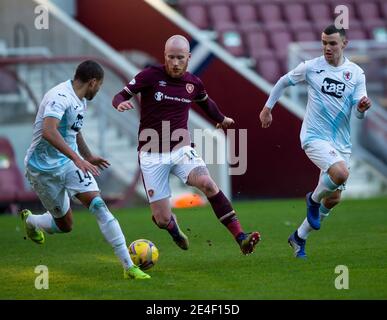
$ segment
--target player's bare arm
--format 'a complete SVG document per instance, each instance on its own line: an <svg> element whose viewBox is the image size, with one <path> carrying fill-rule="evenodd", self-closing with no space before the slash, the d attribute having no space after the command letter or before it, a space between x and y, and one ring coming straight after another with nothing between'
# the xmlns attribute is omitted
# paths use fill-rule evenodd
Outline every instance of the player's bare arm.
<svg viewBox="0 0 387 320"><path fill-rule="evenodd" d="M43 131L42 135L44 139L74 162L75 165L85 174L90 171L94 175L99 175L99 171L98 168L87 161L80 158L77 153L72 150L66 143L61 135L58 130L59 120L53 117L45 117L43 124Z"/></svg>
<svg viewBox="0 0 387 320"><path fill-rule="evenodd" d="M362 113L363 113L369 109L371 107L372 103L370 99L368 97L364 96L359 100L357 107L357 110Z"/></svg>
<svg viewBox="0 0 387 320"><path fill-rule="evenodd" d="M81 132L80 131L77 135L77 140L78 149L83 158L92 164L98 167L102 170L109 167L110 163L105 159L99 156L92 154L85 141Z"/></svg>
<svg viewBox="0 0 387 320"><path fill-rule="evenodd" d="M272 117L271 110L269 107L266 106L265 105L259 115L262 127L263 128L267 128L271 125L272 121Z"/></svg>

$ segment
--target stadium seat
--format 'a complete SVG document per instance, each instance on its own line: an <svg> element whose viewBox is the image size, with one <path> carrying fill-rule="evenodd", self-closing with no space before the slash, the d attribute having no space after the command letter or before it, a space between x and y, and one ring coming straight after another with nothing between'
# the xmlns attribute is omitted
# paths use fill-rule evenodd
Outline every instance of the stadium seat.
<svg viewBox="0 0 387 320"><path fill-rule="evenodd" d="M380 2L381 8L381 12L383 16L384 19L387 20L387 1L380 0L382 1Z"/></svg>
<svg viewBox="0 0 387 320"><path fill-rule="evenodd" d="M309 16L311 17L312 23L315 23L321 21L325 22L328 21L333 21L332 11L327 3L308 3L308 8Z"/></svg>
<svg viewBox="0 0 387 320"><path fill-rule="evenodd" d="M308 22L308 20L305 8L301 3L289 3L283 6L284 15L288 22L298 21L299 22L303 21L304 22Z"/></svg>
<svg viewBox="0 0 387 320"><path fill-rule="evenodd" d="M235 56L239 57L245 55L243 40L242 36L237 27L234 23L225 21L214 26L215 30L218 35L218 42L230 53Z"/></svg>
<svg viewBox="0 0 387 320"><path fill-rule="evenodd" d="M213 25L216 26L222 25L224 23L233 23L234 21L233 22L232 12L229 6L225 4L216 4L214 5L210 5L208 11Z"/></svg>
<svg viewBox="0 0 387 320"><path fill-rule="evenodd" d="M384 28L387 26L384 18L381 16L378 5L376 2L367 2L369 3L363 2L365 3L357 3L357 11L363 23L363 24L367 31L371 39L373 37L373 33L374 29L379 28Z"/></svg>
<svg viewBox="0 0 387 320"><path fill-rule="evenodd" d="M207 15L207 11L204 5L196 4L192 4L194 5L188 5L183 9L184 11L185 16L194 24L199 28L202 29L210 29L210 23Z"/></svg>
<svg viewBox="0 0 387 320"><path fill-rule="evenodd" d="M347 39L350 41L353 40L363 40L367 39L367 35L366 31L362 28L349 28L346 32Z"/></svg>
<svg viewBox="0 0 387 320"><path fill-rule="evenodd" d="M0 137L0 212L5 210L12 213L16 213L21 203L32 201L37 201L37 196L32 192L25 190L23 177L17 165L13 148L8 139L4 137Z"/></svg>
<svg viewBox="0 0 387 320"><path fill-rule="evenodd" d="M309 30L311 31L295 31L293 32L295 41L298 42L316 41L320 41L320 39L317 35L313 30Z"/></svg>
<svg viewBox="0 0 387 320"><path fill-rule="evenodd" d="M234 7L234 11L236 19L236 20L240 25L247 24L251 24L256 23L258 19L256 9L255 11L255 6L251 3L236 3Z"/></svg>
<svg viewBox="0 0 387 320"><path fill-rule="evenodd" d="M10 73L0 68L0 94L18 94L19 91L17 82L14 76L13 78Z"/></svg>
<svg viewBox="0 0 387 320"><path fill-rule="evenodd" d="M280 32L275 32L271 34L270 38L272 46L276 52L276 56L280 59L285 59L287 58L288 50L288 45L293 41L291 33L288 31L278 31Z"/></svg>
<svg viewBox="0 0 387 320"><path fill-rule="evenodd" d="M272 57L266 57L268 58L263 58L256 60L256 70L260 76L261 76L271 83L275 83L282 75L281 72L281 68L276 58Z"/></svg>
<svg viewBox="0 0 387 320"><path fill-rule="evenodd" d="M282 14L281 13L280 6L276 4L269 3L266 3L258 5L260 16L262 20L265 24L276 22L283 22Z"/></svg>
<svg viewBox="0 0 387 320"><path fill-rule="evenodd" d="M260 51L267 50L270 46L267 37L266 33L261 30L257 30L245 34L245 39L246 47L250 55L255 55L254 52L258 52Z"/></svg>

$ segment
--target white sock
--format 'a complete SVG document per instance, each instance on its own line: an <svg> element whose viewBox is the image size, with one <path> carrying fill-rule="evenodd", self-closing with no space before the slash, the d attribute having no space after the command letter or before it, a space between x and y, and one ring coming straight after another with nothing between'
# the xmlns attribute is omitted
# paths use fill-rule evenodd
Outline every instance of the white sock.
<svg viewBox="0 0 387 320"><path fill-rule="evenodd" d="M47 212L41 215L37 215L31 214L27 217L26 221L29 226L45 231L47 233L51 234L58 233L62 233L62 232L57 226L54 219L51 214L47 211Z"/></svg>
<svg viewBox="0 0 387 320"><path fill-rule="evenodd" d="M302 239L306 240L310 232L314 230L310 225L306 217L305 219L298 229L297 232L298 236Z"/></svg>
<svg viewBox="0 0 387 320"><path fill-rule="evenodd" d="M106 240L113 247L115 254L118 256L125 270L134 265L130 257L125 238L118 222L114 217L107 207L102 198L97 196L92 201L90 205L89 209L96 217L98 224L103 235Z"/></svg>
<svg viewBox="0 0 387 320"><path fill-rule="evenodd" d="M314 230L310 225L306 218L305 219L298 229L297 232L298 236L302 239L306 240L310 232ZM320 214L320 218L321 222L327 217L328 217L331 210L327 208L321 203L319 211Z"/></svg>
<svg viewBox="0 0 387 320"><path fill-rule="evenodd" d="M320 216L320 220L321 222L326 218L329 216L331 209L326 208L323 204L322 202L319 209Z"/></svg>
<svg viewBox="0 0 387 320"><path fill-rule="evenodd" d="M335 191L336 191L339 186L339 185L335 184L332 180L327 172L326 172L321 175L317 186L311 196L312 200L318 203L320 203L322 199L323 198L331 194Z"/></svg>

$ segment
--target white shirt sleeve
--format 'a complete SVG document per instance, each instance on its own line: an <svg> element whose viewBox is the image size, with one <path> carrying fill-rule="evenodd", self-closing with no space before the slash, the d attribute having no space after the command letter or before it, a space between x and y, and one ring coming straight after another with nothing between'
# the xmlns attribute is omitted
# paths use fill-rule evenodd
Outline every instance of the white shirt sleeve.
<svg viewBox="0 0 387 320"><path fill-rule="evenodd" d="M66 101L62 98L59 97L55 99L56 100L49 98L47 101L43 116L43 118L50 117L54 117L60 120L61 120L66 110L67 106Z"/></svg>
<svg viewBox="0 0 387 320"><path fill-rule="evenodd" d="M305 61L301 63L296 67L296 68L288 72L287 75L289 81L291 85L294 85L298 83L306 80L307 66L307 62Z"/></svg>
<svg viewBox="0 0 387 320"><path fill-rule="evenodd" d="M272 109L281 96L285 88L291 85L295 85L299 82L304 81L306 77L306 63L302 62L294 69L290 71L279 79L271 91L270 95L265 105L271 109Z"/></svg>

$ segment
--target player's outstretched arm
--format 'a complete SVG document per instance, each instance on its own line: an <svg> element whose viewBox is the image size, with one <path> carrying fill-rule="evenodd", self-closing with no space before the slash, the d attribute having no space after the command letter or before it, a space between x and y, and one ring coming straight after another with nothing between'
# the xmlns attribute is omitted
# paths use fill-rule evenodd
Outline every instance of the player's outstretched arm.
<svg viewBox="0 0 387 320"><path fill-rule="evenodd" d="M83 158L89 162L90 163L98 167L102 170L109 167L110 163L105 159L99 156L92 154L85 141L81 132L80 131L77 135L77 140L78 149Z"/></svg>
<svg viewBox="0 0 387 320"><path fill-rule="evenodd" d="M59 119L52 117L45 117L43 123L43 130L42 135L44 139L66 156L73 161L76 166L85 174L90 171L93 175L99 175L99 171L97 167L79 157L79 155L68 146L61 135L58 130Z"/></svg>
<svg viewBox="0 0 387 320"><path fill-rule="evenodd" d="M277 82L274 86L271 91L268 99L259 116L261 122L262 128L267 128L271 125L272 121L272 116L271 111L281 96L285 88L289 86L289 82L288 77L287 75L283 75Z"/></svg>

